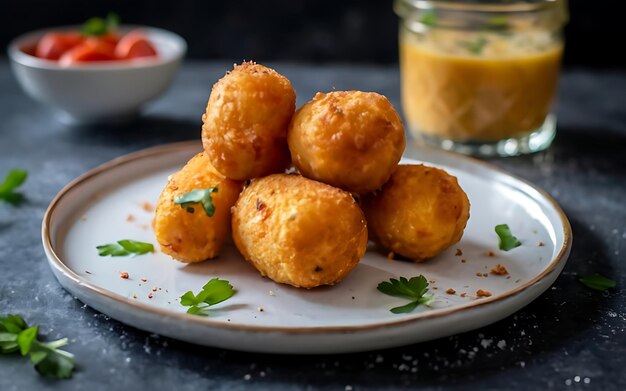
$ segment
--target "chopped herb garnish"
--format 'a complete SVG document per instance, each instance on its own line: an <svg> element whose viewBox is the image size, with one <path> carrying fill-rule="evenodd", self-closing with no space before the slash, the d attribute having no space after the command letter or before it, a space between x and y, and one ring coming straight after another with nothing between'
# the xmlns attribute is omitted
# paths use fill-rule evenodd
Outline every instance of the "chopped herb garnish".
<svg viewBox="0 0 626 391"><path fill-rule="evenodd" d="M19 351L22 356L28 356L40 375L62 379L70 378L74 369L74 357L71 353L58 349L67 344L69 339L65 338L55 341L46 343L38 340L37 337L39 326L28 327L25 321L20 317L16 315L9 315L5 317L0 317L0 353L7 354Z"/></svg>
<svg viewBox="0 0 626 391"><path fill-rule="evenodd" d="M175 198L173 203L179 204L183 208L189 213L194 213L194 208L190 206L194 204L201 204L207 216L211 217L215 214L215 209L212 198L211 194L218 191L218 187L213 187L205 189L196 189Z"/></svg>
<svg viewBox="0 0 626 391"><path fill-rule="evenodd" d="M497 16L493 16L488 19L487 23L489 28L500 28L504 27L508 25L509 21L507 17L503 15L499 15Z"/></svg>
<svg viewBox="0 0 626 391"><path fill-rule="evenodd" d="M437 13L433 10L425 10L421 15L420 19L420 23L432 27L436 25L438 20Z"/></svg>
<svg viewBox="0 0 626 391"><path fill-rule="evenodd" d="M87 20L83 25L81 29L81 34L88 36L101 36L113 31L116 30L120 23L120 19L118 15L114 13L109 13L106 18L94 17Z"/></svg>
<svg viewBox="0 0 626 391"><path fill-rule="evenodd" d="M601 291L604 291L610 288L614 288L616 286L616 282L606 277L600 275L596 273L586 276L580 278L579 281L589 288Z"/></svg>
<svg viewBox="0 0 626 391"><path fill-rule="evenodd" d="M473 54L478 55L482 52L488 41L485 37L479 35L475 40L471 41L459 41L458 44L461 47L466 49Z"/></svg>
<svg viewBox="0 0 626 391"><path fill-rule="evenodd" d="M218 278L214 278L204 285L201 291L197 294L195 294L191 291L186 292L180 299L181 305L190 307L186 313L204 316L208 315L207 311L209 307L224 301L233 296L236 292L231 284L226 280L221 280Z"/></svg>
<svg viewBox="0 0 626 391"><path fill-rule="evenodd" d="M114 243L97 246L96 247L100 256L111 256L115 257L119 256L142 255L150 252L154 252L154 247L152 244L148 243L131 240L121 240L116 243Z"/></svg>
<svg viewBox="0 0 626 391"><path fill-rule="evenodd" d="M495 227L495 231L499 238L499 246L500 250L507 251L520 246L522 244L511 232L507 224L500 224Z"/></svg>
<svg viewBox="0 0 626 391"><path fill-rule="evenodd" d="M433 300L432 296L425 296L425 294L428 290L428 283L426 279L423 275L410 278L400 277L399 280L391 278L389 282L385 281L378 284L377 289L383 293L391 296L402 297L412 301L407 305L391 308L390 311L396 314L403 313L408 313L412 311L420 304L428 304Z"/></svg>
<svg viewBox="0 0 626 391"><path fill-rule="evenodd" d="M15 190L24 183L28 175L27 171L20 169L12 169L7 175L2 183L0 183L0 200L9 203L13 205L18 205L24 200L24 196L20 193L16 193Z"/></svg>

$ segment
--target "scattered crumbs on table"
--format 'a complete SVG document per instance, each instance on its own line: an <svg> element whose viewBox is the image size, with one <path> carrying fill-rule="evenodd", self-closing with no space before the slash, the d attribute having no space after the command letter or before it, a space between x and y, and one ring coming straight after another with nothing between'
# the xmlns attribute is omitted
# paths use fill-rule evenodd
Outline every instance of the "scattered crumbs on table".
<svg viewBox="0 0 626 391"><path fill-rule="evenodd" d="M540 242L542 241L538 242L537 246L540 247L541 247L545 246L544 242Z"/></svg>
<svg viewBox="0 0 626 391"><path fill-rule="evenodd" d="M429 283L432 284L436 283L436 281L434 280L429 280Z"/></svg>
<svg viewBox="0 0 626 391"><path fill-rule="evenodd" d="M133 214L128 214L126 220L126 221L131 222L135 221L136 218L135 217Z"/></svg>
<svg viewBox="0 0 626 391"><path fill-rule="evenodd" d="M88 274L93 274L91 272L86 270L85 273Z"/></svg>
<svg viewBox="0 0 626 391"><path fill-rule="evenodd" d="M492 294L488 291L480 289L479 288L476 292L476 296L479 297L490 297Z"/></svg>
<svg viewBox="0 0 626 391"><path fill-rule="evenodd" d="M461 259L461 263L467 263L467 260L465 259Z"/></svg>
<svg viewBox="0 0 626 391"><path fill-rule="evenodd" d="M141 206L144 211L150 213L154 212L154 208L153 204L147 201L146 201L142 203L141 202Z"/></svg>
<svg viewBox="0 0 626 391"><path fill-rule="evenodd" d="M437 290L439 288L435 286L432 287L433 290Z"/></svg>
<svg viewBox="0 0 626 391"><path fill-rule="evenodd" d="M168 293L170 292L166 289L165 292Z"/></svg>
<svg viewBox="0 0 626 391"><path fill-rule="evenodd" d="M496 256L495 252L491 251L489 251L485 254L490 257L494 257Z"/></svg>
<svg viewBox="0 0 626 391"><path fill-rule="evenodd" d="M157 287L153 287L152 290L154 292L155 292L159 289Z"/></svg>
<svg viewBox="0 0 626 391"><path fill-rule="evenodd" d="M257 310L259 312L264 312L264 308L262 307L258 307Z"/></svg>
<svg viewBox="0 0 626 391"><path fill-rule="evenodd" d="M119 277L122 279L129 279L129 273L124 271L119 273Z"/></svg>
<svg viewBox="0 0 626 391"><path fill-rule="evenodd" d="M480 272L477 272L476 275L477 277L481 277L484 275Z"/></svg>
<svg viewBox="0 0 626 391"><path fill-rule="evenodd" d="M446 290L446 293L452 295L456 293L456 291L452 288L450 288Z"/></svg>
<svg viewBox="0 0 626 391"><path fill-rule="evenodd" d="M135 294L133 294L132 297L133 299L137 299L137 295Z"/></svg>
<svg viewBox="0 0 626 391"><path fill-rule="evenodd" d="M150 299L154 298L153 297L153 294L151 293L149 293L147 297Z"/></svg>
<svg viewBox="0 0 626 391"><path fill-rule="evenodd" d="M466 293L464 292L460 294L460 297L466 297Z"/></svg>
<svg viewBox="0 0 626 391"><path fill-rule="evenodd" d="M463 254L462 250L458 248L457 247L455 254L455 256L462 256Z"/></svg>
<svg viewBox="0 0 626 391"><path fill-rule="evenodd" d="M387 256L386 256L388 260L393 260L395 256L395 253L392 251L391 251L387 253Z"/></svg>
<svg viewBox="0 0 626 391"><path fill-rule="evenodd" d="M502 276L503 275L507 275L509 274L507 269L506 268L506 267L499 263L495 265L490 271L491 274Z"/></svg>
<svg viewBox="0 0 626 391"><path fill-rule="evenodd" d="M141 281L145 283L146 282L148 281L147 278L143 277L139 279L141 280Z"/></svg>
<svg viewBox="0 0 626 391"><path fill-rule="evenodd" d="M269 290L269 296L275 296L275 292L273 290Z"/></svg>
<svg viewBox="0 0 626 391"><path fill-rule="evenodd" d="M353 299L351 300L355 300L355 296L350 297Z"/></svg>
<svg viewBox="0 0 626 391"><path fill-rule="evenodd" d="M521 280L522 279L518 279L514 281L515 283L519 283Z"/></svg>
<svg viewBox="0 0 626 391"><path fill-rule="evenodd" d="M506 279L510 279L511 277L509 274L506 278Z"/></svg>
<svg viewBox="0 0 626 391"><path fill-rule="evenodd" d="M488 277L488 273L482 273L483 278L484 277Z"/></svg>

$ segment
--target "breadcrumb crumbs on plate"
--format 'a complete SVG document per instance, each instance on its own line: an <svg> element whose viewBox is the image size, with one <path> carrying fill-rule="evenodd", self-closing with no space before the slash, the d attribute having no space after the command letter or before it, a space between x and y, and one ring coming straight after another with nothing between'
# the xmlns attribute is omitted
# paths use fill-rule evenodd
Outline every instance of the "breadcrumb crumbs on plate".
<svg viewBox="0 0 626 391"><path fill-rule="evenodd" d="M395 253L392 251L391 251L387 253L387 256L386 256L388 260L393 260L395 256Z"/></svg>
<svg viewBox="0 0 626 391"><path fill-rule="evenodd" d="M476 275L478 277L483 277L483 274L481 272L477 272Z"/></svg>
<svg viewBox="0 0 626 391"><path fill-rule="evenodd" d="M154 212L154 205L151 203L146 201L141 204L142 209L147 212L152 213L150 212Z"/></svg>
<svg viewBox="0 0 626 391"><path fill-rule="evenodd" d="M153 287L152 290L154 292L156 292L158 289L158 287Z"/></svg>
<svg viewBox="0 0 626 391"><path fill-rule="evenodd" d="M145 283L145 282L149 281L144 277L143 276L140 280Z"/></svg>
<svg viewBox="0 0 626 391"><path fill-rule="evenodd" d="M131 222L135 221L135 216L131 214L128 214L126 220L126 221Z"/></svg>
<svg viewBox="0 0 626 391"><path fill-rule="evenodd" d="M466 297L466 293L464 292L460 294L460 297Z"/></svg>
<svg viewBox="0 0 626 391"><path fill-rule="evenodd" d="M495 252L491 251L488 251L487 254L487 256L491 257L495 257L496 256Z"/></svg>
<svg viewBox="0 0 626 391"><path fill-rule="evenodd" d="M450 288L446 290L446 293L452 295L456 293L456 291L454 289Z"/></svg>
<svg viewBox="0 0 626 391"><path fill-rule="evenodd" d="M506 267L501 264L497 263L490 271L490 273L496 275L500 275L500 276L509 274L508 269L507 271Z"/></svg>
<svg viewBox="0 0 626 391"><path fill-rule="evenodd" d="M135 294L132 295L133 299L137 299L137 295Z"/></svg>
<svg viewBox="0 0 626 391"><path fill-rule="evenodd" d="M85 273L88 274L93 274L91 272L86 270Z"/></svg>
<svg viewBox="0 0 626 391"><path fill-rule="evenodd" d="M536 244L540 247L542 247L546 245L542 242L538 242L538 244Z"/></svg>
<svg viewBox="0 0 626 391"><path fill-rule="evenodd" d="M488 291L480 289L479 288L476 292L476 296L479 297L490 297L492 294Z"/></svg>
<svg viewBox="0 0 626 391"><path fill-rule="evenodd" d="M462 263L467 263L467 260L466 259L462 259L461 262Z"/></svg>
<svg viewBox="0 0 626 391"><path fill-rule="evenodd" d="M455 254L455 256L462 256L463 254L462 250L457 248Z"/></svg>
<svg viewBox="0 0 626 391"><path fill-rule="evenodd" d="M258 307L257 310L259 312L264 312L264 308L262 307Z"/></svg>
<svg viewBox="0 0 626 391"><path fill-rule="evenodd" d="M125 279L129 279L129 273L127 272L120 272L119 275L120 278Z"/></svg>
<svg viewBox="0 0 626 391"><path fill-rule="evenodd" d="M151 293L149 293L148 296L149 299L152 299L153 298L153 294Z"/></svg>

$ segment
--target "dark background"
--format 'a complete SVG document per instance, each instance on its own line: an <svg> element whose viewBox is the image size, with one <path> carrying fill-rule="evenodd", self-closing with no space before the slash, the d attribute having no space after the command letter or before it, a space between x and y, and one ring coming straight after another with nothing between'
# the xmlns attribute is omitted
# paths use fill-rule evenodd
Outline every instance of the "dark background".
<svg viewBox="0 0 626 391"><path fill-rule="evenodd" d="M1 0L0 5L0 43L4 48L12 38L27 31L56 25L77 24L92 16L103 16L110 11L117 12L125 23L144 24L172 30L186 38L189 44L188 58L207 59L224 59L235 62L247 59L259 61L322 62L358 62L387 64L397 62L397 33L398 17L393 13L391 0L364 1L360 0L265 0L211 1L189 0L110 0L102 1L74 0ZM566 67L615 68L626 69L626 56L622 55L626 4L623 0L569 0L571 19L566 29L567 47L564 62Z"/></svg>

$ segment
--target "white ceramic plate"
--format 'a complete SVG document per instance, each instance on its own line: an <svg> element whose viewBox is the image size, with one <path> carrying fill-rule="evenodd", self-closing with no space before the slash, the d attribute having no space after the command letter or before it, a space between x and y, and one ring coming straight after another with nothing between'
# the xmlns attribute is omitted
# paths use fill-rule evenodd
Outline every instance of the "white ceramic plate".
<svg viewBox="0 0 626 391"><path fill-rule="evenodd" d="M352 273L339 285L311 290L303 290L277 284L263 277L243 259L232 244L228 244L219 258L199 264L189 265L174 261L160 252L134 257L99 257L95 246L124 238L156 243L151 227L153 215L146 203L154 204L169 175L182 167L200 148L199 142L167 145L138 152L111 161L85 174L66 186L52 202L44 218L42 230L43 244L52 269L62 286L88 305L120 321L141 329L198 344L246 351L284 353L332 353L362 351L403 345L450 335L484 326L506 317L531 302L552 284L564 266L571 247L572 235L567 219L557 204L544 192L525 182L482 162L435 150L408 148L403 163L423 162L440 167L457 176L471 202L471 216L462 241L434 259L422 264L388 260L385 255L371 249ZM431 307L420 306L411 314L393 314L388 310L407 301L388 296L376 291L377 284L392 277L420 275L428 277L435 300ZM213 277L229 280L239 292L230 299L216 306L210 317L188 315L178 299L188 290L196 292ZM505 222L524 245L508 252L499 251L494 226ZM496 263L504 265L510 274L504 277L488 274ZM490 291L491 297L476 298L477 289ZM120 279L119 272L129 272L130 279ZM457 294L446 294L451 287ZM461 248L462 256L454 255Z"/></svg>

